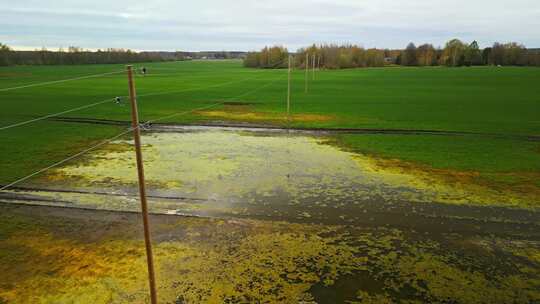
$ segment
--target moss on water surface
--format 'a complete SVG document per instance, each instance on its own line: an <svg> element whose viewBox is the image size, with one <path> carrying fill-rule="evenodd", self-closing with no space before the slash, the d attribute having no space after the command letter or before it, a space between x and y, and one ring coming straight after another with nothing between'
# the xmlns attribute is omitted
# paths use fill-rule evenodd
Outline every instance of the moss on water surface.
<svg viewBox="0 0 540 304"><path fill-rule="evenodd" d="M530 188L519 191L502 190L489 184L478 182L478 173L436 170L418 166L395 160L390 160L344 151L328 143L329 137L297 134L269 133L238 130L234 131L217 128L208 128L197 131L189 130L177 133L150 133L143 136L146 177L153 191L161 194L200 198L220 202L206 207L226 213L235 212L249 206L262 206L273 200L272 205L327 206L349 206L354 202L437 202L455 204L494 205L535 209L540 201L540 190ZM135 189L136 179L134 153L128 149L124 149L130 142L121 140L94 154L86 161L61 168L50 174L49 184L62 183L85 187L126 188ZM306 214L310 210L303 210L298 214Z"/></svg>
<svg viewBox="0 0 540 304"><path fill-rule="evenodd" d="M213 220L160 216L153 216L152 221L159 296L162 303L223 303L268 302L295 303L299 302L336 303L335 298L328 298L329 291L341 292L339 303L367 303L381 301L411 303L415 302L504 303L510 298L517 303L530 303L540 300L540 266L537 255L540 248L538 243L522 241L518 252L513 252L511 244L503 246L507 239L476 236L463 239L477 247L490 246L491 250L511 250L497 257L512 267L498 271L480 268L487 256L480 254L469 254L468 259L454 260L461 252L459 247L453 246L449 236L427 236L423 233L396 229L309 225L247 220ZM3 277L0 287L0 298L9 303L143 303L148 301L144 248L136 215L44 207L12 207L0 205L2 213L7 219L0 224L4 237L0 241L0 267ZM12 227L26 227L23 232Z"/></svg>

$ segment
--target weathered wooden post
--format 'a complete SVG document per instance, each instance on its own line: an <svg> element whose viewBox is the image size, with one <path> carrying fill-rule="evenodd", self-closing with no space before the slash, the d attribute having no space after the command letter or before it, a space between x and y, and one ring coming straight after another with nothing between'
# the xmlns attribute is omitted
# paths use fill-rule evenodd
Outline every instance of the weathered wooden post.
<svg viewBox="0 0 540 304"><path fill-rule="evenodd" d="M315 55L311 56L313 57L312 60L312 80L315 80L315 75L316 61L316 57Z"/></svg>
<svg viewBox="0 0 540 304"><path fill-rule="evenodd" d="M290 55L289 54L288 63L288 83L287 102L287 117L288 125L290 122L290 107L291 89L291 60L292 56Z"/></svg>
<svg viewBox="0 0 540 304"><path fill-rule="evenodd" d="M148 208L147 205L145 183L144 171L141 147L140 133L138 111L136 96L135 85L133 79L133 75L132 66L128 64L127 69L129 87L129 91L131 103L132 124L135 146L136 158L138 174L139 189L144 230L144 235L146 248L146 252L151 304L157 304L157 297L154 266L150 233L149 226Z"/></svg>
<svg viewBox="0 0 540 304"><path fill-rule="evenodd" d="M309 68L309 64L310 66L309 59L309 55L306 51L305 69L305 93L308 93L308 86Z"/></svg>

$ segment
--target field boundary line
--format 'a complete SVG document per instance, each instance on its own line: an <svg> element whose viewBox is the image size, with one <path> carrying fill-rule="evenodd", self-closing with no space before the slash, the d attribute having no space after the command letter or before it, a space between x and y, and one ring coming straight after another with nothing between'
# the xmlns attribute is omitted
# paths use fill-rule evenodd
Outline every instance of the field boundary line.
<svg viewBox="0 0 540 304"><path fill-rule="evenodd" d="M61 112L50 114L33 119L17 123L10 125L0 127L0 131L20 126L47 119L51 118L68 113L72 112L89 108L103 104L108 102L112 102L112 98L108 98L108 99L78 107L67 110Z"/></svg>
<svg viewBox="0 0 540 304"><path fill-rule="evenodd" d="M98 77L103 76L111 75L115 74L119 74L125 72L122 70L120 71L116 71L98 74L95 74L76 77L58 80L36 83L29 84L6 88L0 88L0 92L10 91L15 90L32 87L41 86L45 86L47 85L60 83L78 80Z"/></svg>

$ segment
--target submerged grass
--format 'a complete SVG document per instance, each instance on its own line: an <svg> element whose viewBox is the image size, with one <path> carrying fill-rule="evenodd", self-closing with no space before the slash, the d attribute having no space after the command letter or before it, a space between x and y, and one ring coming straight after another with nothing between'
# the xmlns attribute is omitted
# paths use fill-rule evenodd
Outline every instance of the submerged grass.
<svg viewBox="0 0 540 304"><path fill-rule="evenodd" d="M416 175L421 179L449 184L460 185L465 188L478 186L490 188L497 192L526 197L527 204L534 208L540 201L540 163L539 142L500 138L489 138L474 136L405 135L360 135L349 134L337 136L332 142L350 151L374 156L379 167L398 172Z"/></svg>
<svg viewBox="0 0 540 304"><path fill-rule="evenodd" d="M345 145L351 150L357 152L349 142L343 143L343 139L350 139L350 135L336 138L323 136L268 134L263 132L227 131L216 129L208 129L191 132L171 133L150 133L143 136L147 182L152 190L173 195L217 200L213 207L227 213L247 202L253 207L271 205L275 212L282 211L289 205L297 205L304 217L309 217L310 213L320 211L318 207L329 208L349 207L362 202L377 204L389 202L434 202L455 204L486 205L536 209L540 200L540 188L534 183L540 176L536 171L524 172L490 172L488 177L485 172L439 168L414 161L395 159L380 153L356 154L340 149ZM111 182L117 188L131 188L136 182L134 156L127 141L117 141L109 147L87 155L86 161L53 170L43 182L54 188L63 186L111 188ZM201 207L208 210L211 203L207 202Z"/></svg>

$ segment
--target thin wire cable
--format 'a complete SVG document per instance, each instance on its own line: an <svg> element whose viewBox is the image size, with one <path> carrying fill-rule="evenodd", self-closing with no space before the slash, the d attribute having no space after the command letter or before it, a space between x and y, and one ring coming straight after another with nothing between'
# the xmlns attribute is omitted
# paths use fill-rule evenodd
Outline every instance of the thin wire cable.
<svg viewBox="0 0 540 304"><path fill-rule="evenodd" d="M115 71L106 73L89 75L59 80L45 82L37 83L30 84L13 87L5 88L0 88L0 92L2 92L20 89L32 87L41 86L66 82L77 80L92 78L109 75L122 73L126 71L120 70L122 71Z"/></svg>
<svg viewBox="0 0 540 304"><path fill-rule="evenodd" d="M180 115L184 115L193 112L205 109L223 104L225 101L218 103L207 106L194 109L183 112L165 116L155 120L140 124L136 128L131 127L125 131L120 133L113 137L105 140L84 150L66 158L53 164L34 172L15 181L1 187L0 191L3 191L13 186L31 178L52 168L56 167L81 156L127 134L132 131L138 128L149 123ZM254 92L270 85L280 79L277 79L260 87L242 94L229 98L230 99L241 97Z"/></svg>
<svg viewBox="0 0 540 304"><path fill-rule="evenodd" d="M271 85L279 80L280 80L284 77L280 77L262 86L239 95L227 98L223 101L204 107L194 110L198 111L213 107L224 104L228 101L242 97L251 94L255 92ZM155 122L160 121L174 117L187 114L186 112L180 112L182 113L177 113L158 118L159 119L150 120L145 123L146 124L150 124ZM188 111L188 113L191 112L195 112L193 111Z"/></svg>
<svg viewBox="0 0 540 304"><path fill-rule="evenodd" d="M256 78L256 76L251 76L253 77L249 77L241 79L214 85L191 88L179 90L166 91L154 92L156 93L139 94L138 97L142 97L155 96L164 95L183 92L194 91L210 88L225 86L231 84L245 81L250 80L254 78ZM266 70L262 69L253 73L258 73ZM276 66L282 63L283 60L276 64Z"/></svg>
<svg viewBox="0 0 540 304"><path fill-rule="evenodd" d="M0 188L0 192L1 191L5 190L19 183L39 174L67 162L85 154L114 140L132 131L134 129L131 128L113 137L103 141L80 152L46 167L26 176Z"/></svg>
<svg viewBox="0 0 540 304"><path fill-rule="evenodd" d="M0 131L20 126L47 119L58 116L68 113L77 111L85 109L103 104L109 102L111 102L112 98L109 98L104 100L90 104L74 108L60 112L46 115L44 116L29 120L17 123L11 125L5 126L0 127ZM126 96L121 96L124 97Z"/></svg>
<svg viewBox="0 0 540 304"><path fill-rule="evenodd" d="M213 85L199 87L191 88L176 90L166 91L162 91L151 93L141 94L137 96L139 97L157 96L164 95L178 93L185 92L202 90L203 89L211 88L224 86L235 83L249 80L254 78L256 77L249 77L243 79L232 81L227 82Z"/></svg>
<svg viewBox="0 0 540 304"><path fill-rule="evenodd" d="M10 125L0 127L0 131L20 126L39 121L47 119L65 114L76 111L85 109L103 104L108 102L112 99L107 99L95 103L71 109L56 113L50 114L44 116L29 120L17 123ZM163 95L182 92L195 91L204 89L216 87L225 86L233 83L247 81L256 77L248 77L243 79L212 85L186 89L170 91L164 91L152 93L138 95L138 97L154 96ZM120 97L126 97L125 95Z"/></svg>

